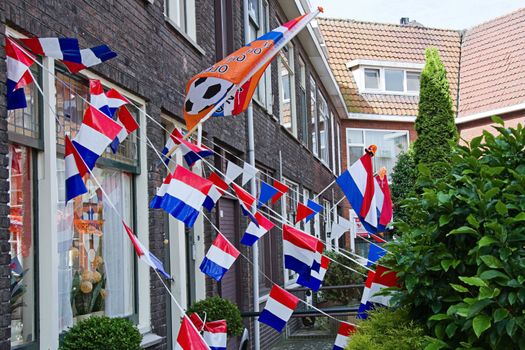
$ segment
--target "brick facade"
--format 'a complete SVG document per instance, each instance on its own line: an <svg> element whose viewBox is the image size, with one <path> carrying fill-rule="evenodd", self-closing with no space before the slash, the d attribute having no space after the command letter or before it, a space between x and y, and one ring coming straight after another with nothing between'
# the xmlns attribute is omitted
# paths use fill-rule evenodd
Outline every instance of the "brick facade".
<svg viewBox="0 0 525 350"><path fill-rule="evenodd" d="M105 43L119 54L117 58L92 68L94 72L121 87L145 99L147 113L161 122L161 113L180 121L185 85L189 78L215 61L215 44L214 1L196 0L197 46L164 19L163 1L121 0L73 1L41 0L7 0L0 2L0 42L4 42L5 24L26 35L46 37L59 36L78 37L83 48ZM332 172L301 143L279 124L278 75L275 62L272 67L273 116L254 103L255 141L256 162L270 170L272 177L279 177L279 151L282 151L282 175L314 192L319 192L334 179ZM10 348L9 281L9 250L7 178L7 136L6 129L4 49L1 45L0 52L0 215L0 242L0 340L0 349ZM205 123L203 132L206 137L234 152L246 160L247 142L247 128L245 114L232 118L215 118ZM171 331L167 309L170 300L153 272L151 272L151 330L164 339L151 349L167 349L167 337ZM164 227L165 213L158 210L149 210L149 249L162 260L166 252ZM251 266L240 258L238 262L241 281L241 311L253 310ZM158 159L154 151L148 148L147 157L149 200L153 197L165 174L165 170L158 166ZM234 50L243 44L243 13L242 1L233 1ZM157 149L163 148L164 131L149 121L146 133ZM270 28L278 26L277 17L287 19L276 0L270 2ZM265 349L278 339L268 328L261 327L261 348ZM307 74L316 75L300 43L294 39L296 54L301 53L307 67ZM217 284L207 279L206 294L210 296L220 293ZM207 248L216 234L205 221L205 243ZM275 231L278 258L282 256L282 247L279 243L280 233ZM281 279L275 282L283 283L282 258L276 265ZM328 190L323 197L330 200L340 198L339 191L332 199L332 192ZM253 319L245 322L253 338ZM245 218L239 218L240 232L245 228ZM241 246L242 253L251 256L251 250ZM296 76L298 86L298 63L296 59ZM331 101L327 99L330 109L335 110ZM328 97L318 78L317 83ZM298 110L298 120L309 116L300 116ZM212 219L216 219L216 213L212 213ZM307 100L311 94L307 90Z"/></svg>

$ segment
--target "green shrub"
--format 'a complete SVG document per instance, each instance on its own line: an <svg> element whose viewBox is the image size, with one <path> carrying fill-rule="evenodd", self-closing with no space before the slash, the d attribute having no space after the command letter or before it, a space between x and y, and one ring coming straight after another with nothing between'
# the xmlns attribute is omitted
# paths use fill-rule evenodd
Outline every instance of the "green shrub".
<svg viewBox="0 0 525 350"><path fill-rule="evenodd" d="M331 262L324 279L323 286L338 286L354 284L363 284L365 280L365 277L349 270L340 265L348 266L364 274L366 271L365 269L352 262L340 254L333 252L324 252L328 257L338 262L338 264ZM348 289L335 289L323 290L321 294L324 301L329 301L339 303L343 305L348 305L351 301L360 300L362 288L350 288Z"/></svg>
<svg viewBox="0 0 525 350"><path fill-rule="evenodd" d="M401 308L399 309L379 308L369 313L369 318L360 322L357 332L351 336L346 350L416 350L423 349L427 341L423 326L411 320L407 311Z"/></svg>
<svg viewBox="0 0 525 350"><path fill-rule="evenodd" d="M427 165L434 177L443 177L447 172L447 165L450 160L451 150L450 140L456 142L458 138L458 133L455 124L455 118L449 85L446 75L446 71L436 48L428 48L425 53L426 59L426 63L420 77L419 109L415 124L418 137L414 144L414 159L416 164L422 163Z"/></svg>
<svg viewBox="0 0 525 350"><path fill-rule="evenodd" d="M126 319L120 318L99 317L93 316L76 324L65 333L63 340L59 348L61 350L98 350L102 349L109 350L139 350L142 337L139 331L131 322Z"/></svg>
<svg viewBox="0 0 525 350"><path fill-rule="evenodd" d="M218 297L211 297L194 303L187 311L188 315L194 312L198 313L200 317L204 320L206 314L206 321L213 321L226 319L228 332L227 332L229 336L241 336L244 328L242 321L240 312L237 306L228 300Z"/></svg>
<svg viewBox="0 0 525 350"><path fill-rule="evenodd" d="M408 152L404 152L399 155L396 163L393 169L390 188L393 206L394 221L401 221L399 220L407 221L410 216L406 209L402 206L402 202L411 195L414 190L415 183L417 178L417 168L414 161L413 152L409 150Z"/></svg>
<svg viewBox="0 0 525 350"><path fill-rule="evenodd" d="M498 349L525 349L525 224L525 130L521 124L515 129L506 129L498 125L499 136L495 136L486 131L479 137L474 138L468 145L456 146L451 156L451 173L442 179L433 179L428 168L420 167L421 181L429 185L423 189L421 197L408 199L407 209L416 215L418 225L399 224L397 229L402 232L401 239L386 246L393 253L383 257L383 262L394 269L404 287L395 297L400 304L409 306L414 311L413 316L425 322L435 336L453 349L469 348ZM501 118L493 119L502 124Z"/></svg>

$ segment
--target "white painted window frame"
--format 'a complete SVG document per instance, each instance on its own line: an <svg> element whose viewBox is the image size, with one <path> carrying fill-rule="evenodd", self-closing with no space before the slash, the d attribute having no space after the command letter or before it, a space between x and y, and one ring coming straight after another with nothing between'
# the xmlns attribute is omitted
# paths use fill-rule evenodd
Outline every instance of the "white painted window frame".
<svg viewBox="0 0 525 350"><path fill-rule="evenodd" d="M279 118L280 124L284 126L283 121L283 103L288 102L290 103L291 122L292 130L291 132L293 136L297 138L297 123L296 100L295 72L294 65L295 65L294 48L293 43L289 42L287 45L289 52L289 62L285 62L282 58L282 54L280 53L277 60L278 66L278 70L279 104ZM283 68L288 71L290 90L290 98L285 100L281 73Z"/></svg>
<svg viewBox="0 0 525 350"><path fill-rule="evenodd" d="M196 15L195 0L164 0L164 14L168 21L180 31L186 34L195 42L197 41L196 34ZM178 9L178 11L172 11L173 8Z"/></svg>
<svg viewBox="0 0 525 350"><path fill-rule="evenodd" d="M419 96L419 91L408 91L407 84L407 73L417 73L421 74L421 70L416 68L403 68L386 66L382 67L374 66L360 66L352 71L354 78L358 87L359 93L369 93L391 95ZM394 70L403 71L403 91L387 91L386 88L385 74L385 70ZM370 69L379 70L379 89L366 88L365 83L365 70Z"/></svg>

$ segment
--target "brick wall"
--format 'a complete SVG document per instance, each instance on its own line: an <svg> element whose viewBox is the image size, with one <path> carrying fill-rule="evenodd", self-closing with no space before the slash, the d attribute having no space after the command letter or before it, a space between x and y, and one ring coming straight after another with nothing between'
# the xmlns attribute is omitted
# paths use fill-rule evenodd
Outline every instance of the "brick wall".
<svg viewBox="0 0 525 350"><path fill-rule="evenodd" d="M491 127L491 126L495 124L491 122L493 121L489 118L485 118L466 123L459 124L458 127L460 133L460 137L464 140L469 141L473 138L482 134L483 130L486 130L494 135L498 131ZM505 127L516 127L520 123L525 125L525 110L521 110L515 112L499 115L505 122Z"/></svg>

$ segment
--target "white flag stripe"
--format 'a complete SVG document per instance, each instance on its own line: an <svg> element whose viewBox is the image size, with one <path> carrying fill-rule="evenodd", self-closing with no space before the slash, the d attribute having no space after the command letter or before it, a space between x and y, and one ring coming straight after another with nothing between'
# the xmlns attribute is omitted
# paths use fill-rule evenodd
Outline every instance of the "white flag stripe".
<svg viewBox="0 0 525 350"><path fill-rule="evenodd" d="M288 308L282 304L271 298L268 298L266 304L264 308L265 309L284 321L288 321L291 316L293 312L293 310Z"/></svg>
<svg viewBox="0 0 525 350"><path fill-rule="evenodd" d="M211 245L206 255L207 258L215 263L220 266L226 269L229 269L232 265L235 262L236 258L228 254L214 245Z"/></svg>

